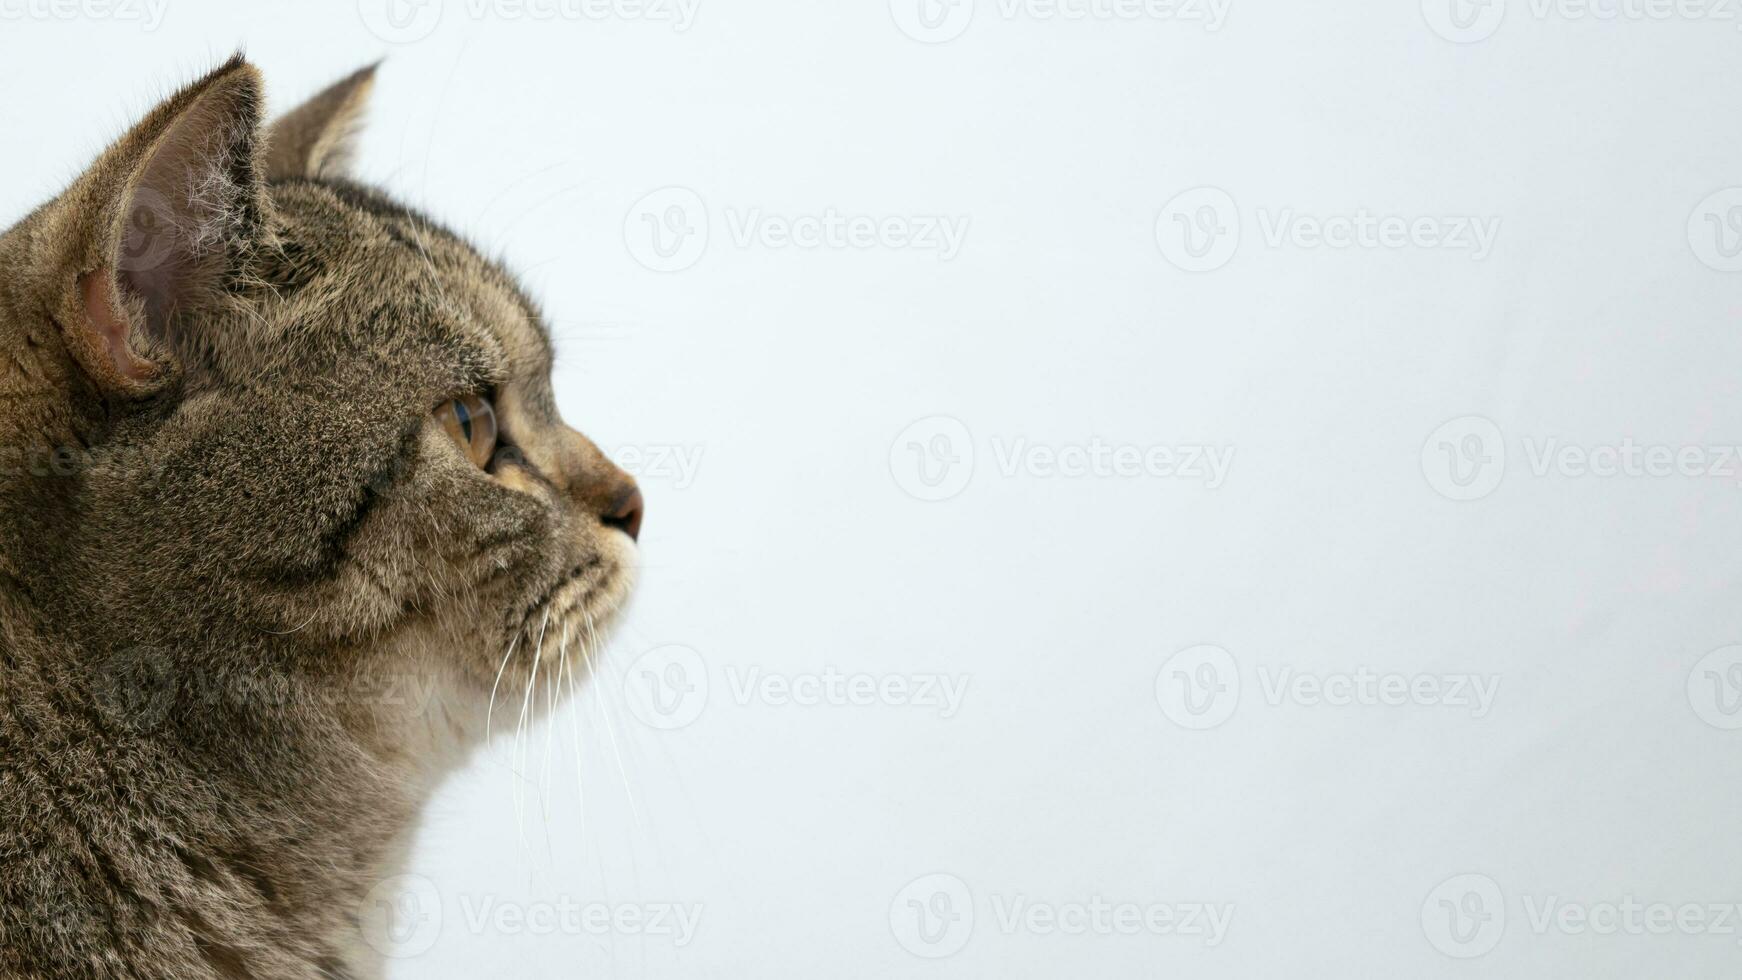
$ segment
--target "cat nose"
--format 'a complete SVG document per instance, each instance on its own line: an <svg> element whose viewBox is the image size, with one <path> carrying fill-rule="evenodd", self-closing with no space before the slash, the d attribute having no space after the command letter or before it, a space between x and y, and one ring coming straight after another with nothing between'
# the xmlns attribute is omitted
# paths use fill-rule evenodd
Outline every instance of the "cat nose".
<svg viewBox="0 0 1742 980"><path fill-rule="evenodd" d="M579 432L564 428L552 449L553 463L552 470L559 486L565 490L579 510L598 519L604 527L619 529L633 540L638 540L645 509L644 499L636 480L613 462L593 443Z"/></svg>
<svg viewBox="0 0 1742 980"><path fill-rule="evenodd" d="M620 491L612 509L602 516L602 521L606 526L617 528L627 534L633 541L637 541L645 509L643 496L639 487L631 480L624 490Z"/></svg>

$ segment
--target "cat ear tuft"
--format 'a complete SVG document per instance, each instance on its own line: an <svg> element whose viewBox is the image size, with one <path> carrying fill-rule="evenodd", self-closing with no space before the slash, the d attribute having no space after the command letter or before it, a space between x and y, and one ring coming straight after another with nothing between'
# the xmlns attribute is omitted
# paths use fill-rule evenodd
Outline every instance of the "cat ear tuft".
<svg viewBox="0 0 1742 980"><path fill-rule="evenodd" d="M262 237L267 206L255 156L263 88L258 71L238 56L166 100L98 159L55 205L61 229L74 251L65 255L68 310L61 319L73 354L100 388L134 391L157 376L159 366L140 351L163 351L173 320L221 293L245 251Z"/></svg>
<svg viewBox="0 0 1742 980"><path fill-rule="evenodd" d="M380 62L365 67L325 89L277 120L269 129L266 154L268 179L313 178L343 174L348 169L354 150L354 139L361 122Z"/></svg>

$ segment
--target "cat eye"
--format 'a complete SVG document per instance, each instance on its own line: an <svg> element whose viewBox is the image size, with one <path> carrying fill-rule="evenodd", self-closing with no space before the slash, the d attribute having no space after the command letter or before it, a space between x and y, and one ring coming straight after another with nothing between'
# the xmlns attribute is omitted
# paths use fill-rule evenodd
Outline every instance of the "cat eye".
<svg viewBox="0 0 1742 980"><path fill-rule="evenodd" d="M482 396L473 394L449 400L436 407L435 416L445 430L476 465L481 468L487 467L495 452L498 436L497 418L492 403Z"/></svg>

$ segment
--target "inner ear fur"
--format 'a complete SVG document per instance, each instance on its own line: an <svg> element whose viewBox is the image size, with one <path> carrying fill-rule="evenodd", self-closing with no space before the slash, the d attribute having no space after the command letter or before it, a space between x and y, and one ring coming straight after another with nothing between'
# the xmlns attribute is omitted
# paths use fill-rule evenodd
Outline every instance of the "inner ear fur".
<svg viewBox="0 0 1742 980"><path fill-rule="evenodd" d="M169 368L171 330L185 327L202 305L218 294L250 248L265 234L267 208L258 157L262 86L258 70L237 56L161 103L110 148L50 208L47 237L60 246L47 271L57 297L55 313L74 359L100 389L129 395L150 387Z"/></svg>

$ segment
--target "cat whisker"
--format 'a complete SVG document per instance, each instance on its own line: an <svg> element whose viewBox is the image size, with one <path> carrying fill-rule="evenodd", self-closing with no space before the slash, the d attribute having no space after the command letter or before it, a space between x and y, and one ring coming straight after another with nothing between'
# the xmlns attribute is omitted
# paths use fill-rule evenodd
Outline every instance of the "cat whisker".
<svg viewBox="0 0 1742 980"><path fill-rule="evenodd" d="M433 282L439 302L443 307L447 307L449 303L441 278L431 258L425 241L424 230L415 219L407 222L412 232L412 238L429 272L429 279Z"/></svg>
<svg viewBox="0 0 1742 980"><path fill-rule="evenodd" d="M504 671L517 646L519 635L518 632L512 639L498 669L491 691L486 717L486 742L489 738L491 733L491 722L494 704Z"/></svg>
<svg viewBox="0 0 1742 980"><path fill-rule="evenodd" d="M528 712L541 661L545 631L548 626L549 612L547 608L541 625L532 666L526 688L511 750L511 770L516 777L513 796L516 816L516 828L522 845L526 844L524 828L524 763L521 753L522 740L528 723Z"/></svg>
<svg viewBox="0 0 1742 980"><path fill-rule="evenodd" d="M310 613L309 617L301 624L287 631L275 631L262 629L261 632L271 635L290 635L300 631L305 628L314 621L318 614L318 610Z"/></svg>
<svg viewBox="0 0 1742 980"><path fill-rule="evenodd" d="M583 853L587 852L585 799L583 785L582 758L580 748L580 709L574 673L567 670L566 649L565 652L565 674L567 678L570 703L571 741L574 759L580 834ZM581 646L585 651L585 640Z"/></svg>
<svg viewBox="0 0 1742 980"><path fill-rule="evenodd" d="M546 685L546 721L547 735L544 753L544 764L540 779L539 786L548 855L550 850L549 828L550 808L550 792L549 787L555 726L554 719L557 698L560 691L560 679L552 678ZM558 662L556 670L566 665L568 630L565 625L558 646Z"/></svg>
<svg viewBox="0 0 1742 980"><path fill-rule="evenodd" d="M640 817L615 732L616 726L612 719L610 710L606 706L608 697L599 689L605 685L595 683L596 701L599 705L601 714L631 812L632 817L638 826L640 822ZM592 654L598 645L598 641L591 612L584 613L588 639L588 651L589 673L596 678L597 672L592 663Z"/></svg>

